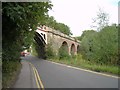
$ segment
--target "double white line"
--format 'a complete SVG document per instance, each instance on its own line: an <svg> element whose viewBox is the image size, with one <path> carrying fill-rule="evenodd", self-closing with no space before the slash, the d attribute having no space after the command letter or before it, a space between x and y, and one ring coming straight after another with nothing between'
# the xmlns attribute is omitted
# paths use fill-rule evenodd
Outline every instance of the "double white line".
<svg viewBox="0 0 120 90"><path fill-rule="evenodd" d="M39 75L37 70L32 63L29 62L29 63L31 66L34 72L36 83L38 88L41 88L39 89L44 90L44 87Z"/></svg>

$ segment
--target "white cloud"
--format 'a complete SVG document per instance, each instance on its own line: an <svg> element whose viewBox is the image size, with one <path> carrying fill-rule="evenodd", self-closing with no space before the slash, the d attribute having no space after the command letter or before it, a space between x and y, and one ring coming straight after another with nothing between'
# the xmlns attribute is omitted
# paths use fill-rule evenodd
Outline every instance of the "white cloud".
<svg viewBox="0 0 120 90"><path fill-rule="evenodd" d="M74 37L75 36L79 36L81 35L83 30L91 29L90 27L92 24L92 18L96 17L97 12L99 8L103 8L104 11L109 14L110 19L110 23L117 23L118 21L118 8L117 4L118 0L51 0L54 6L53 7L52 11L49 11L49 15L54 16L57 21L60 22L61 22L69 26L71 31L72 31Z"/></svg>

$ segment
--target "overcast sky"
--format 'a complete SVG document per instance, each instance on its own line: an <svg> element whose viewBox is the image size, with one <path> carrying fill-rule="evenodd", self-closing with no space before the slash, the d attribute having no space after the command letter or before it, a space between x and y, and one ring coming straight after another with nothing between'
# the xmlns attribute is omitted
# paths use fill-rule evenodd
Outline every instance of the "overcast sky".
<svg viewBox="0 0 120 90"><path fill-rule="evenodd" d="M57 20L57 22L60 22L65 24L69 26L71 31L73 34L73 36L79 36L81 35L83 30L89 30L91 29L90 25L91 26L93 21L91 20L97 16L97 11L98 13L99 8L103 9L105 12L109 14L109 20L110 24L113 23L118 23L118 4L119 0L51 0L53 5L53 7L51 11L49 11L49 14L50 16L54 16L55 20Z"/></svg>

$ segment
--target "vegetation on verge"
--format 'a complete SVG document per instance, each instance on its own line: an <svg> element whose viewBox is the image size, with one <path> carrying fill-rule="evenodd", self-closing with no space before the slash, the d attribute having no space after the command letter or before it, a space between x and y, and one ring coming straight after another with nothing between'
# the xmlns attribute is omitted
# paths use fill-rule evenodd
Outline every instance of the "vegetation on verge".
<svg viewBox="0 0 120 90"><path fill-rule="evenodd" d="M18 62L10 61L9 63L5 63L2 68L7 68L7 70L2 72L2 84L3 86L1 87L5 88L5 87L9 88L13 86L15 82L17 77L15 76L19 76L18 75L20 72L21 68L21 64ZM7 71L7 72L6 73L6 71Z"/></svg>
<svg viewBox="0 0 120 90"><path fill-rule="evenodd" d="M59 60L70 59L70 54L69 56L67 47L63 46L61 46L58 52L58 56Z"/></svg>
<svg viewBox="0 0 120 90"><path fill-rule="evenodd" d="M45 56L48 58L53 58L54 57L55 59L55 54L52 49L52 45L53 44L49 43L46 45L46 48L45 52L46 50Z"/></svg>
<svg viewBox="0 0 120 90"><path fill-rule="evenodd" d="M55 62L69 65L80 68L91 70L98 72L108 73L109 74L118 75L119 71L119 67L118 66L110 65L103 64L103 65L96 63L92 63L94 62L87 61L84 59L83 59L81 54L79 54L75 56L70 58L69 56L67 59L67 57L63 59L53 58L47 59L54 62Z"/></svg>

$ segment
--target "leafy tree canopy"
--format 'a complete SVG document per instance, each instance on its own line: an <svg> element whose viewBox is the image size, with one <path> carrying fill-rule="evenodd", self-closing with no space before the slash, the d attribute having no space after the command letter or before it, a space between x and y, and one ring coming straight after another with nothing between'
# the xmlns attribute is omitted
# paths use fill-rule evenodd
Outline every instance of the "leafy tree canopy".
<svg viewBox="0 0 120 90"><path fill-rule="evenodd" d="M94 63L107 64L119 65L118 64L118 25L117 27L114 23L114 25L103 27L105 28L101 29L102 30L98 32L92 31L86 31L82 34L81 45L82 51L81 51L83 56L85 59L90 61Z"/></svg>
<svg viewBox="0 0 120 90"><path fill-rule="evenodd" d="M10 73L16 69L10 68L10 67L7 63L7 62L14 61L18 62L20 59L20 52L26 48L30 48L29 47L33 41L34 34L34 30L35 30L38 24L38 22L43 22L44 20L48 14L49 9L53 8L51 2L3 2L2 5L2 42L3 50L2 48L3 66L3 73ZM15 68L17 68L16 66Z"/></svg>
<svg viewBox="0 0 120 90"><path fill-rule="evenodd" d="M28 46L28 43L27 42L30 42L30 38L34 36L33 34L35 29L37 26L38 22L40 22L44 21L45 16L46 17L49 10L50 8L51 10L52 4L49 2L33 2L35 3L31 2L18 2L10 3L6 2L2 4L2 9L3 25L3 39L5 39L9 41L14 40L12 41L16 40L20 40L23 45L25 44L24 42L26 42L26 43L25 47L26 46Z"/></svg>
<svg viewBox="0 0 120 90"><path fill-rule="evenodd" d="M108 26L109 22L109 16L103 9L99 8L99 12L98 10L97 15L94 19L93 17L93 23L92 27L97 29L97 31L99 31L105 27L106 26Z"/></svg>

